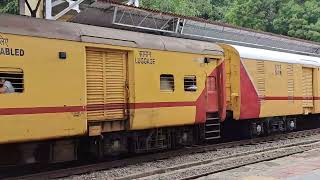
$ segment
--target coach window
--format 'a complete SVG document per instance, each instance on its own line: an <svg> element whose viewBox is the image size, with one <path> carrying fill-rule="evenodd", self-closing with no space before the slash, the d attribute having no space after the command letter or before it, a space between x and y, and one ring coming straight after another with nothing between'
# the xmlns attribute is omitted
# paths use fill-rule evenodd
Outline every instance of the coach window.
<svg viewBox="0 0 320 180"><path fill-rule="evenodd" d="M278 64L276 65L275 66L275 75L277 75L281 76L282 74L281 67L282 66Z"/></svg>
<svg viewBox="0 0 320 180"><path fill-rule="evenodd" d="M22 93L24 90L24 76L23 71L22 69L14 68L0 68L0 79L4 79L6 81L10 82L12 85L15 93Z"/></svg>
<svg viewBox="0 0 320 180"><path fill-rule="evenodd" d="M163 74L161 75L160 76L160 91L169 92L167 91L172 92L175 90L174 83L174 76L171 74Z"/></svg>
<svg viewBox="0 0 320 180"><path fill-rule="evenodd" d="M197 89L197 83L196 76L185 76L184 79L184 90L187 92L195 92Z"/></svg>

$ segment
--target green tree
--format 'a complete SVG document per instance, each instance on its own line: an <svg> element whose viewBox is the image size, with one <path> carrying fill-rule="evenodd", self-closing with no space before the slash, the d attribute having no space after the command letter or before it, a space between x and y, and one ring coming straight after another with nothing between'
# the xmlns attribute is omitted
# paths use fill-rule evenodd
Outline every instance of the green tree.
<svg viewBox="0 0 320 180"><path fill-rule="evenodd" d="M277 33L290 36L310 40L319 41L320 25L320 2L317 0L302 1L300 0L291 0L282 5L276 18L274 19L273 24L274 28L274 32Z"/></svg>
<svg viewBox="0 0 320 180"><path fill-rule="evenodd" d="M305 37L306 35L306 39L314 41L316 41L320 42L320 19L318 19L317 23L309 25L307 28L308 28L308 32L306 32Z"/></svg>
<svg viewBox="0 0 320 180"><path fill-rule="evenodd" d="M228 10L231 5L234 1L235 0L213 0L211 1L212 7L212 11L209 18L216 21L225 21L225 14Z"/></svg>
<svg viewBox="0 0 320 180"><path fill-rule="evenodd" d="M143 7L160 10L165 12L169 12L178 14L182 15L191 16L205 17L209 18L210 13L212 12L212 8L211 1L209 0L151 0L142 0L141 3Z"/></svg>
<svg viewBox="0 0 320 180"><path fill-rule="evenodd" d="M228 10L225 15L225 21L232 24L244 27L251 28L264 31L272 31L273 29L272 21L275 18L279 8L280 2L280 0L235 0L228 9Z"/></svg>
<svg viewBox="0 0 320 180"><path fill-rule="evenodd" d="M0 2L0 13L18 14L19 14L19 9L18 0L3 0L1 1Z"/></svg>
<svg viewBox="0 0 320 180"><path fill-rule="evenodd" d="M301 29L306 22L302 17L304 14L304 8L294 0L291 0L287 3L282 4L277 17L275 18L273 22L274 28L274 32L285 35L288 35L290 30L291 30L290 34L295 34L295 28L299 28Z"/></svg>

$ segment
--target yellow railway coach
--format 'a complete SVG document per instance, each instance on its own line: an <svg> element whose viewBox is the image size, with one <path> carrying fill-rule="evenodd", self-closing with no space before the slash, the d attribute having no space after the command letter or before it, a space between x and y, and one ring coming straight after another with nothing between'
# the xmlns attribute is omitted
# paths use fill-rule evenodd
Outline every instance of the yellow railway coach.
<svg viewBox="0 0 320 180"><path fill-rule="evenodd" d="M17 146L4 146L1 151L20 154L22 161L35 162L41 157L52 162L75 159L74 151L80 147L95 147L85 151L101 155L111 153L121 150L131 149L135 152L142 152L154 149L162 149L172 145L174 140L184 144L193 140L194 128L196 124L204 124L208 117L207 113L212 112L211 119L217 121L218 117L219 107L225 107L225 96L220 96L223 87L222 70L223 56L223 49L217 45L213 43L167 37L85 25L44 20L18 16L0 15L0 57L1 61L0 70L0 77L11 83L15 89L15 93L0 93L0 144L18 143ZM210 137L219 138L219 131L212 131ZM51 149L48 155L42 151L49 148ZM135 132L128 136L128 130ZM77 137L82 137L83 141L79 142Z"/></svg>
<svg viewBox="0 0 320 180"><path fill-rule="evenodd" d="M256 135L268 134L274 131L280 131L293 130L297 128L297 120L301 120L302 125L313 119L319 120L318 116L320 112L319 96L320 90L320 70L320 58L306 55L296 54L269 50L238 46L232 45L227 48L234 49L230 52L238 52L230 58L235 60L240 58L241 65L240 68L240 94L237 98L240 103L240 109L234 119L243 120L252 119L249 121L244 121L244 123L249 123L252 133ZM237 124L242 128L247 125Z"/></svg>
<svg viewBox="0 0 320 180"><path fill-rule="evenodd" d="M229 135L244 135L256 136L295 130L297 126L297 120L307 121L311 119L319 119L320 107L318 102L320 98L319 77L320 58L296 54L195 40L141 33L109 28L7 15L0 15L0 165L42 162L58 162L90 157L112 156L121 153L138 153L169 149L215 139Z"/></svg>

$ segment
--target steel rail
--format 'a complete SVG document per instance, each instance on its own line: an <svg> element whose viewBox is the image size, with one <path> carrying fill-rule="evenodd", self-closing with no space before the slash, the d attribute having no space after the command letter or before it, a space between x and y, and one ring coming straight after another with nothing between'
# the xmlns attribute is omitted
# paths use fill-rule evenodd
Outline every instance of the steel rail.
<svg viewBox="0 0 320 180"><path fill-rule="evenodd" d="M253 150L216 158L203 161L193 162L172 167L164 168L159 169L147 172L126 176L127 177L115 178L118 180L124 180L137 179L141 178L144 179L150 177L150 179L157 178L166 174L170 175L170 173L179 170L179 171L209 164L212 164L218 161L220 161L235 158L244 158L248 156L252 156L254 154L262 154L263 159L256 158L259 160L250 161L246 161L246 163L241 164L235 163L230 163L231 165L226 168L215 169L212 171L203 173L199 175L191 175L181 179L193 179L209 175L215 173L220 172L255 163L278 158L291 155L298 153L303 152L302 150L294 151L295 147L307 145L319 142L320 140L310 140L308 141L304 141L302 142L289 144L281 146L265 148L263 149ZM277 135L270 137L258 138L250 140L241 141L228 143L218 144L217 150L218 149L230 148L240 146L252 146L265 143L270 143L275 142L278 140L282 140L300 138L307 137L320 134L320 129L315 129L311 130L297 132L286 134ZM285 152L281 155L269 157L268 153L273 151L283 149L291 149L292 147L293 151ZM179 179L175 177L172 179ZM156 175L158 177L152 177ZM319 146L320 148L320 142Z"/></svg>
<svg viewBox="0 0 320 180"><path fill-rule="evenodd" d="M309 141L296 144L297 145L286 146L278 148L271 148L262 152L258 152L258 153L253 155L251 154L250 156L255 156L253 157L247 157L250 155L235 158L234 160L229 161L230 166L210 171L196 175L189 176L181 178L178 179L181 180L189 180L203 177L208 176L213 174L230 170L238 168L249 165L272 160L281 158L311 150L320 148L320 145L319 140L312 140L314 141ZM247 158L246 161L248 162L241 163L237 163L238 159L242 159ZM277 154L273 153L273 155L272 152L275 152L279 154Z"/></svg>

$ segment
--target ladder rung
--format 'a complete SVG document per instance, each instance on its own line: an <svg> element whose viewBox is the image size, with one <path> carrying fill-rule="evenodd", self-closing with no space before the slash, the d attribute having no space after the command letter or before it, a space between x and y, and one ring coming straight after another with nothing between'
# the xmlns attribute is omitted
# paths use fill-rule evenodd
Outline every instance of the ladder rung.
<svg viewBox="0 0 320 180"><path fill-rule="evenodd" d="M206 127L215 126L220 126L220 124L206 124Z"/></svg>
<svg viewBox="0 0 320 180"><path fill-rule="evenodd" d="M208 137L204 139L209 140L210 140L222 138L220 136L216 136L214 137Z"/></svg>
<svg viewBox="0 0 320 180"><path fill-rule="evenodd" d="M220 130L214 130L210 131L206 131L205 133L207 134L220 132Z"/></svg>
<svg viewBox="0 0 320 180"><path fill-rule="evenodd" d="M207 118L207 120L219 120L219 118Z"/></svg>

